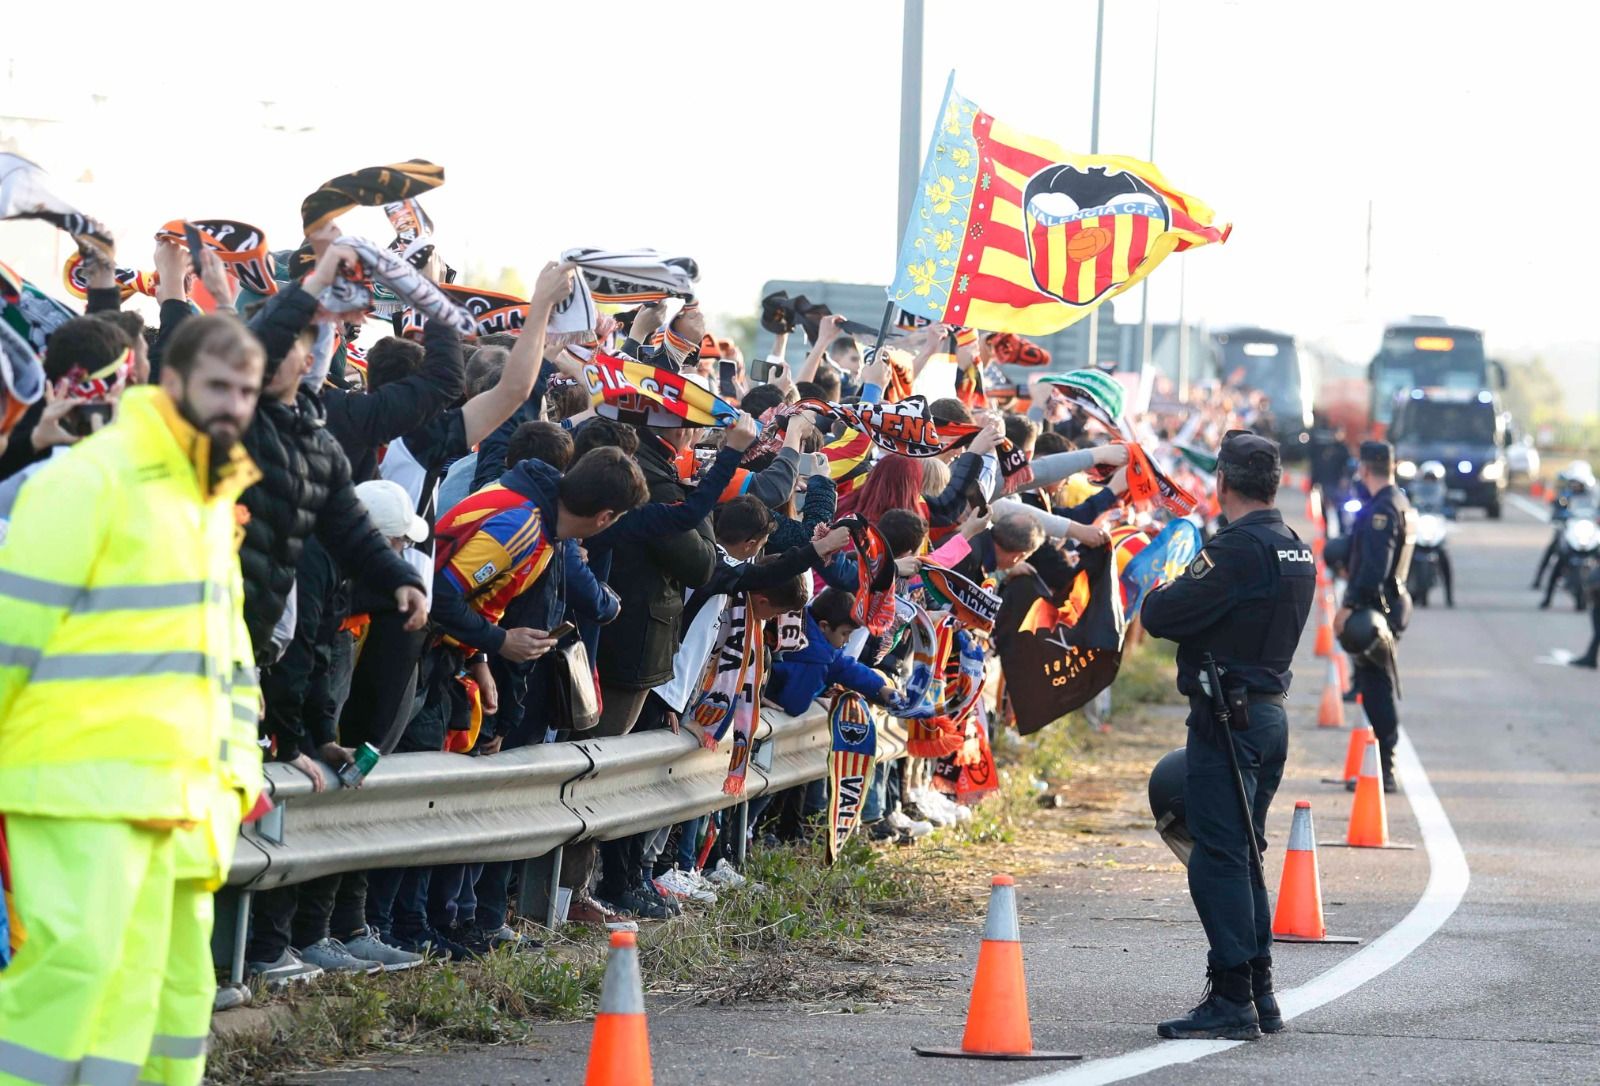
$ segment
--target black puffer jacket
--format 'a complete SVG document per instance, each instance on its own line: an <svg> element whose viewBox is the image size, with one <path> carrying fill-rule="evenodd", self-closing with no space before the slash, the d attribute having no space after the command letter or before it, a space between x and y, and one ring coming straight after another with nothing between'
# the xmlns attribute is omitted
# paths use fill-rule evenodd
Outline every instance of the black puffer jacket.
<svg viewBox="0 0 1600 1086"><path fill-rule="evenodd" d="M351 484L349 463L338 443L325 428L319 402L302 391L294 404L262 400L243 442L263 476L243 494L242 501L249 513L240 560L245 586L244 614L259 663L270 659L270 634L283 613L304 543L313 533L346 573L387 597L404 584L423 588L419 577L372 525Z"/></svg>
<svg viewBox="0 0 1600 1086"><path fill-rule="evenodd" d="M706 585L716 567L716 549L709 521L702 521L698 529L640 542L623 541L614 548L608 583L621 599L620 619L602 628L597 651L597 669L603 685L632 690L652 688L669 679L682 633L681 628L685 589ZM687 494L669 457L671 449L648 431L642 429L637 461L646 482L651 502L682 502Z"/></svg>

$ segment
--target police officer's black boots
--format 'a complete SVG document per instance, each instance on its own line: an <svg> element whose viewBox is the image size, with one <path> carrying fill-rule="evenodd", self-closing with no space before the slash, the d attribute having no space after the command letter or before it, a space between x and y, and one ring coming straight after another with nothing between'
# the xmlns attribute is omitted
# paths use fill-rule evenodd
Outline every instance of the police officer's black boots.
<svg viewBox="0 0 1600 1086"><path fill-rule="evenodd" d="M1252 967L1247 963L1227 969L1208 968L1207 998L1184 1017L1164 1021L1158 1025L1158 1035L1167 1039L1204 1039L1257 1040L1261 1034L1260 1021L1254 1001Z"/></svg>
<svg viewBox="0 0 1600 1086"><path fill-rule="evenodd" d="M1274 993L1272 973L1272 960L1269 955L1251 960L1252 991L1261 1032L1270 1034L1281 1031L1284 1027L1282 1015Z"/></svg>

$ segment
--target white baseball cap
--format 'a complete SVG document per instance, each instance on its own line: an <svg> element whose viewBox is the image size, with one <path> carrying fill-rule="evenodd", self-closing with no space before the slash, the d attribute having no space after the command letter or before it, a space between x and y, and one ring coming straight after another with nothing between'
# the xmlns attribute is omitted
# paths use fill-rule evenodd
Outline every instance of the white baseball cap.
<svg viewBox="0 0 1600 1086"><path fill-rule="evenodd" d="M389 538L403 537L415 543L424 542L431 533L427 522L416 513L408 492L399 483L379 479L361 483L354 489L379 533Z"/></svg>

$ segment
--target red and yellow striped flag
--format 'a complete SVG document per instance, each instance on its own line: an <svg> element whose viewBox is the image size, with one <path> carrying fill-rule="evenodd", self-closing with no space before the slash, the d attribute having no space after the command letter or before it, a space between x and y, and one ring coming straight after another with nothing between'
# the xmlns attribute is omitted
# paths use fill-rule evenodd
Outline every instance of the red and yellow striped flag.
<svg viewBox="0 0 1600 1086"><path fill-rule="evenodd" d="M1057 331L1086 316L1098 305L1138 283L1172 252L1227 239L1231 225L1213 226L1211 208L1174 188L1152 164L1124 156L1071 154L1053 143L1013 129L954 92L952 73L905 234L890 299L901 307L938 321L988 331L1035 335Z"/></svg>

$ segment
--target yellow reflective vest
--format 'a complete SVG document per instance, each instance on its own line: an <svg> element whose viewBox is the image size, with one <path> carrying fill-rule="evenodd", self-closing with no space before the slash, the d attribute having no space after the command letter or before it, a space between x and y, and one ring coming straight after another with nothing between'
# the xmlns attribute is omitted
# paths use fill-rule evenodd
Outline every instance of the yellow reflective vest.
<svg viewBox="0 0 1600 1086"><path fill-rule="evenodd" d="M22 486L10 511L0 510L0 715L0 812L64 818L192 821L208 827L211 858L226 867L239 819L253 805L262 785L258 727L259 694L248 633L243 621L235 501L260 475L242 448L235 447L214 488L208 484L209 439L183 421L171 399L157 387L139 387L124 393L117 421L50 462Z"/></svg>

